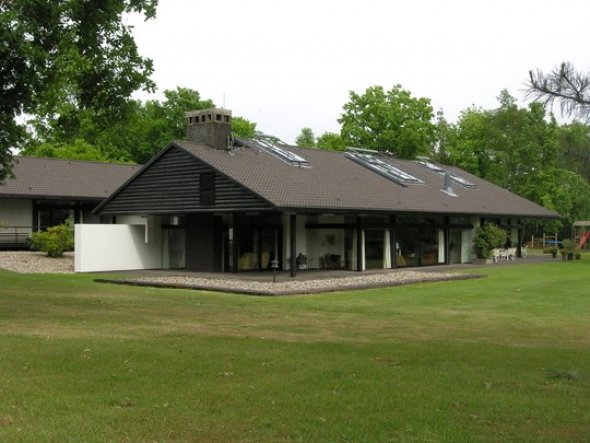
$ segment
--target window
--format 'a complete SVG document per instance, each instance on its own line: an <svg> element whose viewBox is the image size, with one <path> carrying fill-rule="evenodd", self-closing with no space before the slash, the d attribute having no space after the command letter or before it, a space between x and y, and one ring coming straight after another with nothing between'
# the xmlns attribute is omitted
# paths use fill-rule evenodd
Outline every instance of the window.
<svg viewBox="0 0 590 443"><path fill-rule="evenodd" d="M310 168L311 166L309 162L304 158L290 151L285 148L279 146L271 140L263 139L257 139L253 141L257 148L262 150L270 154L291 165L300 167L305 168Z"/></svg>
<svg viewBox="0 0 590 443"><path fill-rule="evenodd" d="M440 165L433 163L426 159L421 159L416 162L441 175L448 174L448 177L455 182L458 183L464 187L473 189L478 187L476 185L470 182L464 178L456 174L450 172L446 170Z"/></svg>
<svg viewBox="0 0 590 443"><path fill-rule="evenodd" d="M398 184L405 187L414 184L424 184L424 182L408 173L405 172L389 163L378 158L379 152L375 151L349 148L345 155L350 159L380 175L381 175Z"/></svg>
<svg viewBox="0 0 590 443"><path fill-rule="evenodd" d="M200 173L200 182L199 186L200 194L200 206L215 206L215 172L208 172L206 173Z"/></svg>

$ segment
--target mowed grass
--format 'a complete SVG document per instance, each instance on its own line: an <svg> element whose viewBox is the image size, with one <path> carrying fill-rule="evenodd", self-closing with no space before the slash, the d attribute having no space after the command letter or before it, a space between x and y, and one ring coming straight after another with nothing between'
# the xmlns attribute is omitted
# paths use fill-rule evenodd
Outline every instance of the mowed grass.
<svg viewBox="0 0 590 443"><path fill-rule="evenodd" d="M580 261L486 267L472 271L489 275L483 279L425 284L354 292L282 297L259 297L192 291L127 287L94 283L89 275L22 275L0 271L0 442L83 442L318 441L366 442L383 441L588 441L590 437L590 256Z"/></svg>

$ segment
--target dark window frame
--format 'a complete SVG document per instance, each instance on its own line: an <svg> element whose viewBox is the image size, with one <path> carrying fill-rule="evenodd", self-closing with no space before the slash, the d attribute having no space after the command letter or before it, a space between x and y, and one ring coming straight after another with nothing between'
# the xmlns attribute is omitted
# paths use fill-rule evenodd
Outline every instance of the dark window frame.
<svg viewBox="0 0 590 443"><path fill-rule="evenodd" d="M199 198L201 206L215 206L215 172L205 172L200 174L199 179L199 191L200 193Z"/></svg>

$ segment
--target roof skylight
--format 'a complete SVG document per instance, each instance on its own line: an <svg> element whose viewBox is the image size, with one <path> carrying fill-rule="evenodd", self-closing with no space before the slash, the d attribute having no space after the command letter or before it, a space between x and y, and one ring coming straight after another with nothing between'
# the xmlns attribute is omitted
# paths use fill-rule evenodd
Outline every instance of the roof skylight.
<svg viewBox="0 0 590 443"><path fill-rule="evenodd" d="M467 188L471 188L473 189L478 187L471 182L462 177L458 175L448 171L440 165L431 162L425 159L421 159L416 162L422 165L433 171L437 172L441 175L448 175L449 178L463 186Z"/></svg>
<svg viewBox="0 0 590 443"><path fill-rule="evenodd" d="M423 181L382 160L377 157L378 152L374 151L355 149L350 149L344 154L349 158L354 161L404 187L414 184L424 184Z"/></svg>
<svg viewBox="0 0 590 443"><path fill-rule="evenodd" d="M302 157L292 152L280 147L271 140L263 139L257 138L259 139L252 140L257 145L255 146L292 165L302 167L311 167L309 161Z"/></svg>

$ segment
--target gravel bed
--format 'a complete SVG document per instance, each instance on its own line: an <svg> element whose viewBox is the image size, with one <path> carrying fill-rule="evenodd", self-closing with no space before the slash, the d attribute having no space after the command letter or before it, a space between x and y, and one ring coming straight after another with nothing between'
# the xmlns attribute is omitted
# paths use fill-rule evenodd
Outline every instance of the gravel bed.
<svg viewBox="0 0 590 443"><path fill-rule="evenodd" d="M184 288L257 295L280 295L313 293L396 286L412 283L441 281L480 278L480 275L449 273L410 271L396 271L376 274L336 278L301 280L286 282L264 282L248 280L232 280L179 276L144 277L117 279L97 279L96 281L111 283L155 287Z"/></svg>
<svg viewBox="0 0 590 443"><path fill-rule="evenodd" d="M74 272L74 256L72 252L65 253L64 257L60 258L48 258L44 253L29 251L0 251L0 269L21 273L70 273Z"/></svg>
<svg viewBox="0 0 590 443"><path fill-rule="evenodd" d="M282 281L274 283L267 281L213 278L204 278L196 276L165 276L120 278L114 279L97 279L96 281L112 283L156 287L185 288L257 295L280 295L313 293L395 286L412 283L477 278L482 276L469 274L436 272L428 272L409 270L396 270L386 272L340 277L331 277L319 279L298 279L286 282ZM74 273L74 260L73 253L66 253L63 258L50 258L39 252L25 251L0 251L0 269L21 273Z"/></svg>

